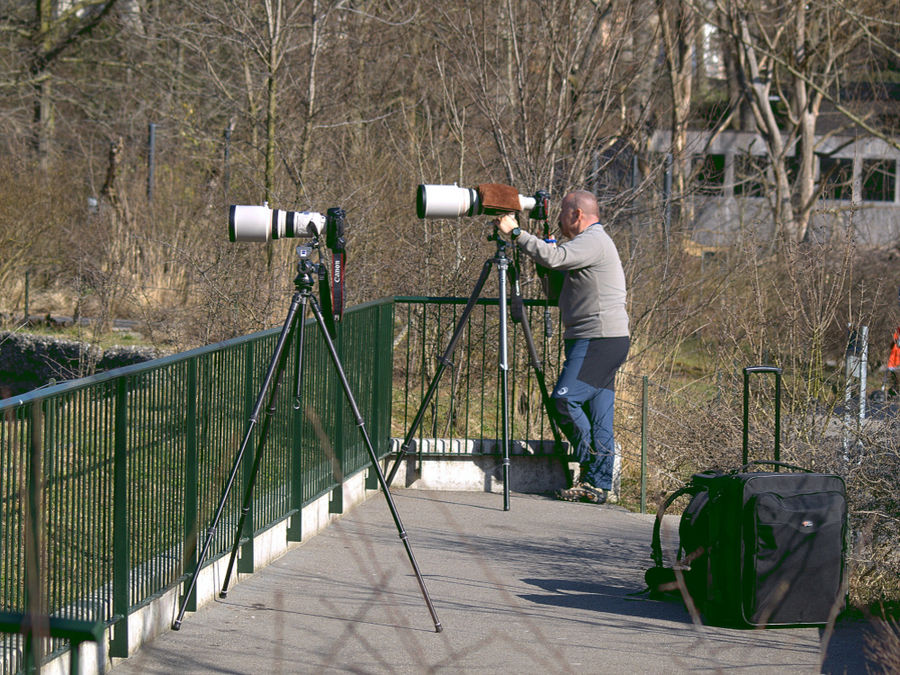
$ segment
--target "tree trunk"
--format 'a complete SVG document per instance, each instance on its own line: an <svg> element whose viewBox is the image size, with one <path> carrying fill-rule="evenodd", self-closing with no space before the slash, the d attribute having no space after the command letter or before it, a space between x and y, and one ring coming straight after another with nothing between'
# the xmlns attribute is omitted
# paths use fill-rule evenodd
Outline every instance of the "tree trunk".
<svg viewBox="0 0 900 675"><path fill-rule="evenodd" d="M696 40L696 22L693 10L690 6L681 0L657 0L657 7L672 95L672 146L671 150L673 157L673 201L684 206L688 203L684 198L686 190L686 178L690 171L690 157L686 155L688 119L690 115L693 86L693 71L692 48ZM691 220L690 213L681 212L682 218Z"/></svg>

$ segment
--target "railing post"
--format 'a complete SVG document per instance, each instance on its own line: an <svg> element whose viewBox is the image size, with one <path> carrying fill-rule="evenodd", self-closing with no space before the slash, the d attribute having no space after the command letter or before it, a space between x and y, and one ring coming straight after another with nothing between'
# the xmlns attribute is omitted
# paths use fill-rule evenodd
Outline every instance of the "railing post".
<svg viewBox="0 0 900 675"><path fill-rule="evenodd" d="M343 427L345 403L343 390L333 369L328 369L327 382L327 388L332 403L334 426L333 432L331 436L333 457L332 461L334 486L329 503L329 513L340 514L344 512L343 488L344 462L344 448ZM334 346L338 354L342 355L342 337L341 323L335 322Z"/></svg>
<svg viewBox="0 0 900 675"><path fill-rule="evenodd" d="M238 536L245 538L237 565L237 572L242 573L252 573L254 569L254 542L253 533L255 528L254 509L253 500L250 501L248 514L244 521L244 529ZM254 378L255 342L248 342L245 351L245 419L249 419L256 401L257 393L254 388ZM255 453L246 453L243 459L243 466L241 488L237 495L243 495L250 482ZM233 512L239 517L240 501Z"/></svg>
<svg viewBox="0 0 900 675"><path fill-rule="evenodd" d="M304 410L291 405L291 416L292 428L290 454L290 476L288 488L290 490L289 507L292 512L286 535L288 543L302 541L303 476L303 463L302 454L303 444ZM299 327L294 331L295 353L294 375L295 379L302 376L298 371L305 356L301 352L300 346L301 336L305 331L305 327ZM306 320L305 316L302 316L297 320L301 322ZM296 381L291 385L297 385ZM301 388L304 383L300 382ZM306 347L307 352L311 351ZM303 393L301 392L301 402Z"/></svg>
<svg viewBox="0 0 900 675"><path fill-rule="evenodd" d="M28 613L35 617L45 614L46 608L42 591L45 587L43 560L43 520L41 508L42 503L43 465L43 400L39 399L31 403L29 414L29 430L28 447L26 451L27 463L26 484L25 553L25 605ZM32 626L24 635L25 673L39 672L43 655L45 627Z"/></svg>
<svg viewBox="0 0 900 675"><path fill-rule="evenodd" d="M116 657L127 657L129 653L128 615L130 604L130 572L131 564L130 547L127 452L127 431L128 417L127 410L129 377L119 377L116 381L113 475L113 613L120 617L114 625L114 632L110 647L110 655Z"/></svg>
<svg viewBox="0 0 900 675"><path fill-rule="evenodd" d="M361 398L359 402L363 416L367 419L370 438L380 462L381 449L379 447L380 432L381 430L379 401L378 397L379 385L385 375L381 366L382 360L383 343L382 312L383 306L374 307L374 343L371 350L374 357L372 369L369 373L371 380L371 387L367 390L368 398L364 402ZM364 488L368 490L379 488L379 484L373 467L369 467L366 472ZM360 392L361 397L364 392Z"/></svg>
<svg viewBox="0 0 900 675"><path fill-rule="evenodd" d="M148 203L152 203L154 195L155 171L156 127L158 126L154 123L148 123L148 159L147 188L146 190Z"/></svg>
<svg viewBox="0 0 900 675"><path fill-rule="evenodd" d="M393 360L392 338L393 318L393 303L378 306L377 323L378 328L376 350L375 375L375 385L372 390L373 439L389 441L390 420L392 404L392 392L393 380L392 376ZM371 489L379 489L379 484L374 471L369 470L367 487ZM380 450L380 454L387 454L391 448L385 447Z"/></svg>
<svg viewBox="0 0 900 675"><path fill-rule="evenodd" d="M24 321L27 326L29 324L30 314L30 269L26 268L25 273L24 302Z"/></svg>
<svg viewBox="0 0 900 675"><path fill-rule="evenodd" d="M198 441L198 401L199 397L198 386L198 358L194 357L188 362L186 404L185 409L187 414L185 463L184 470L184 507L182 572L195 568L197 563L197 546L199 531L199 464ZM187 600L187 611L197 611L197 594L193 592Z"/></svg>
<svg viewBox="0 0 900 675"><path fill-rule="evenodd" d="M647 440L648 412L649 406L648 383L648 376L644 375L642 378L642 406L641 429L641 467L640 500L640 513L646 514L646 496Z"/></svg>

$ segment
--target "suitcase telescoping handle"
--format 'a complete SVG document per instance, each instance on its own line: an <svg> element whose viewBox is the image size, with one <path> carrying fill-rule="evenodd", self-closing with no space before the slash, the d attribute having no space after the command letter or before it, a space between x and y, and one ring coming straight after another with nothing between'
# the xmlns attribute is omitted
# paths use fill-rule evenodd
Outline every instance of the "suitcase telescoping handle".
<svg viewBox="0 0 900 675"><path fill-rule="evenodd" d="M796 471L806 473L815 473L812 470L794 465L783 462L766 460L755 460L743 465L738 472L744 472L752 467L762 465L774 465L776 473L779 469L779 467L784 467Z"/></svg>
<svg viewBox="0 0 900 675"><path fill-rule="evenodd" d="M781 434L780 423L781 397L781 385L782 369L777 366L748 366L743 369L744 378L743 403L743 439L742 464L748 464L749 421L749 381L751 373L775 373L775 440L774 451L775 471L778 471L778 462L780 462L780 438Z"/></svg>

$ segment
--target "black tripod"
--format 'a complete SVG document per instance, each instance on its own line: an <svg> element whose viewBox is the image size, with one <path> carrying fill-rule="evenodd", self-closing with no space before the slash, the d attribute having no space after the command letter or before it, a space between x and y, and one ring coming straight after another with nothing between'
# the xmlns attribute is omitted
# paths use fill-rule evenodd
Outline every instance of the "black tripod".
<svg viewBox="0 0 900 675"><path fill-rule="evenodd" d="M509 489L509 433L507 323L507 275L512 283L513 293L511 305L513 321L521 323L528 348L530 360L541 392L542 400L547 411L556 447L561 448L562 439L554 417L551 413L552 405L546 386L542 365L535 346L520 290L517 260L511 263L506 251L508 244L499 234L497 227L488 239L496 242L496 254L485 262L481 274L465 307L444 353L438 360L439 364L387 478L387 483L391 484L402 460L407 453L430 402L437 389L438 383L446 367L451 364L450 358L462 335L466 324L488 278L493 265L497 265L499 289L499 340L498 361L501 383L502 463L503 470L504 510L510 510Z"/></svg>
<svg viewBox="0 0 900 675"><path fill-rule="evenodd" d="M240 545L240 540L246 518L250 510L252 494L271 420L276 410L277 395L287 359L286 345L293 335L295 325L299 324L297 379L297 400L294 407L299 407L300 383L302 376L302 353L306 305L310 305L328 348L333 363L363 439L379 483L406 551L437 632L442 629L390 492L351 390L319 304L312 292L316 276L325 277L324 265L317 265L308 259L309 248L317 248L319 244L317 239L307 247L298 246L298 273L294 281L296 289L261 388L255 403L243 441L235 459L227 482L210 526L178 615L173 624L173 630L179 630L188 603L196 587L198 573L206 556L254 429L258 422L268 389L272 387L265 418L262 425L249 481L247 485L228 566L220 597L226 597L230 578Z"/></svg>

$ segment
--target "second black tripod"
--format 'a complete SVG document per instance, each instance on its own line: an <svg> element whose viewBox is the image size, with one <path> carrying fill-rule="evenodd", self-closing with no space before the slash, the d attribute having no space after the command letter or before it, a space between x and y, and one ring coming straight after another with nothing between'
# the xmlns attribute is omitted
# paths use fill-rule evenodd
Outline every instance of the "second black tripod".
<svg viewBox="0 0 900 675"><path fill-rule="evenodd" d="M206 556L255 427L259 423L260 415L268 393L268 405L260 432L254 460L245 492L230 558L220 597L226 597L230 579L240 546L244 524L251 507L254 485L259 469L271 419L276 411L277 395L287 360L286 346L292 338L295 326L299 326L297 354L297 400L294 407L299 409L299 398L301 389L304 322L307 304L311 307L369 455L370 460L412 567L437 632L442 629L415 558L363 420L353 395L318 301L311 292L317 277L324 278L324 265L313 263L309 258L310 249L319 247L318 238L307 246L298 246L298 273L294 281L296 289L250 418L250 421L200 553L180 610L172 626L176 631L180 628L187 605L196 588L197 576Z"/></svg>
<svg viewBox="0 0 900 675"><path fill-rule="evenodd" d="M546 409L557 450L562 447L562 439L552 411L552 403L546 387L542 364L536 349L521 294L517 261L511 261L506 252L508 244L500 235L497 227L488 239L496 242L496 251L494 256L485 261L479 278L460 317L453 334L443 354L438 360L438 366L387 478L387 484L391 484L403 459L407 454L444 371L451 363L450 359L494 265L498 271L499 336L498 353L498 363L500 379L503 487L503 508L510 511L509 476L510 461L509 454L508 354L507 303L507 276L512 283L513 292L511 304L511 314L514 322L521 323L529 353L530 363L535 372L543 403Z"/></svg>

